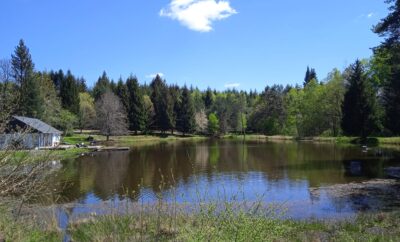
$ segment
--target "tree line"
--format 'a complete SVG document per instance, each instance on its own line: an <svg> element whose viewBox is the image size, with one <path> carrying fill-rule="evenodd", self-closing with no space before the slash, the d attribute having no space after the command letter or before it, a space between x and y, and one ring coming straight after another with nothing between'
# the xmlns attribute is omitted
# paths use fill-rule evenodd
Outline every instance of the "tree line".
<svg viewBox="0 0 400 242"><path fill-rule="evenodd" d="M65 73L61 70L46 72L36 70L28 49L22 39L9 59L0 60L0 107L3 114L9 113L39 118L68 133L74 128L85 129L97 128L105 135L125 134L129 130L136 133L168 132L172 133L220 135L231 132L240 133L261 133L269 135L288 135L301 137L314 136L337 136L342 135L366 137L370 135L379 135L383 136L400 135L400 0L389 0L390 13L372 29L386 40L373 49L374 54L370 59L358 60L343 70L335 69L325 78L320 80L314 68L307 67L303 85L290 86L274 85L266 87L262 92L229 90L217 91L210 88L203 90L193 87L170 85L158 75L148 84L141 84L135 75L131 75L127 79L111 80L104 71L92 88L88 88L84 78L73 75L70 70ZM0 117L3 121L8 117Z"/></svg>

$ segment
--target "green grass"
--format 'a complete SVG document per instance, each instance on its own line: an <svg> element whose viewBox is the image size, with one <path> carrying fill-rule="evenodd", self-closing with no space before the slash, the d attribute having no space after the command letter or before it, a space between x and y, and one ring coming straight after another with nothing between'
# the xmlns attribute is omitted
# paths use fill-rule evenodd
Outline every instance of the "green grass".
<svg viewBox="0 0 400 242"><path fill-rule="evenodd" d="M114 143L124 145L134 145L140 143L152 143L172 141L181 140L203 140L209 138L205 136L194 135L190 136L180 136L168 134L163 135L137 135L115 136L110 136L110 143ZM86 140L90 136L87 134L73 134L75 135L63 137L63 142L74 145L79 143L83 143L87 144L90 142ZM106 141L106 137L102 135L93 135L89 135L94 138L94 140L101 143Z"/></svg>
<svg viewBox="0 0 400 242"><path fill-rule="evenodd" d="M400 145L400 137L381 137L377 138L379 142L379 144L383 144L396 145Z"/></svg>
<svg viewBox="0 0 400 242"><path fill-rule="evenodd" d="M105 136L88 134L74 134L70 136L66 136L62 137L62 142L73 145L80 143L85 143L85 144L89 143L87 139L90 135L92 137L97 141L105 141L106 139L106 137Z"/></svg>
<svg viewBox="0 0 400 242"><path fill-rule="evenodd" d="M0 238L5 239L5 241L28 241L32 242L41 241L59 241L62 239L60 231L54 227L50 225L46 227L39 227L37 223L33 222L33 220L25 219L23 218L15 219L9 211L2 207L0 207Z"/></svg>
<svg viewBox="0 0 400 242"><path fill-rule="evenodd" d="M153 214L139 215L112 215L104 216L82 223L71 226L70 232L74 241L136 241L140 240L147 241L264 241L383 241L400 241L400 213L396 212L367 215L361 215L353 221L316 221L312 220L304 221L277 219L261 213L256 213L236 211L231 207L217 213L211 208L193 215Z"/></svg>
<svg viewBox="0 0 400 242"><path fill-rule="evenodd" d="M30 162L37 162L64 159L75 158L84 153L86 153L90 151L89 149L83 148L70 148L72 149L62 150L26 150L11 152L4 151L0 151L0 155L6 156L7 155L10 159L15 161L16 162L23 160L24 161L29 163Z"/></svg>

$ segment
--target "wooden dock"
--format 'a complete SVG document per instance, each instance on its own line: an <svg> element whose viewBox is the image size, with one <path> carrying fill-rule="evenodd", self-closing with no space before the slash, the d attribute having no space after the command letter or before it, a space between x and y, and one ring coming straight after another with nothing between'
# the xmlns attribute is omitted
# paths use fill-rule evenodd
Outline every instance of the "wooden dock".
<svg viewBox="0 0 400 242"><path fill-rule="evenodd" d="M113 147L97 146L88 146L87 148L93 151L127 151L131 149L128 147Z"/></svg>

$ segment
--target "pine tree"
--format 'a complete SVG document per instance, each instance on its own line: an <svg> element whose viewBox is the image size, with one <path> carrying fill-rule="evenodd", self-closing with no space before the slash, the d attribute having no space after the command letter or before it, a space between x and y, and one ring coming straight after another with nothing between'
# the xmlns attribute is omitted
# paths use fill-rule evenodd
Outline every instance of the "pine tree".
<svg viewBox="0 0 400 242"><path fill-rule="evenodd" d="M65 77L63 72L60 68L60 70L56 72L52 71L50 73L50 77L52 80L56 90L58 94L60 93L60 89L61 83Z"/></svg>
<svg viewBox="0 0 400 242"><path fill-rule="evenodd" d="M34 66L29 50L22 39L21 39L12 56L12 61L11 59L12 64L13 76L17 84L20 86L29 79L31 79L34 71Z"/></svg>
<svg viewBox="0 0 400 242"><path fill-rule="evenodd" d="M26 79L23 83L21 87L20 96L20 113L25 116L30 117L39 118L42 116L43 110L43 101L40 97L40 89L39 84L37 80L34 76L31 77Z"/></svg>
<svg viewBox="0 0 400 242"><path fill-rule="evenodd" d="M171 128L171 132L173 135L174 129L176 129L178 125L178 121L181 104L181 91L178 85L173 85L168 88L170 94L171 102L172 108L171 106L172 111L171 116L171 125L170 130Z"/></svg>
<svg viewBox="0 0 400 242"><path fill-rule="evenodd" d="M354 64L349 67L348 88L345 94L342 109L343 116L342 121L342 128L345 134L351 136L359 136L364 139L378 128L378 121L376 109L376 100L375 93L370 82L365 75L362 63L358 59Z"/></svg>
<svg viewBox="0 0 400 242"><path fill-rule="evenodd" d="M184 135L188 133L192 133L195 129L195 112L192 98L190 93L187 87L185 86L184 85L182 92L181 100L180 105L177 121L177 127L178 131L182 132L183 134Z"/></svg>
<svg viewBox="0 0 400 242"><path fill-rule="evenodd" d="M164 79L163 81L159 75L157 75L150 85L152 90L151 99L154 106L154 110L155 114L154 119L154 124L155 128L159 129L164 133L172 127L172 113L173 113L170 94L167 86Z"/></svg>
<svg viewBox="0 0 400 242"><path fill-rule="evenodd" d="M60 84L60 95L62 107L67 110L74 114L79 114L79 94L78 85L77 81L70 71L68 69L66 76L62 80Z"/></svg>
<svg viewBox="0 0 400 242"><path fill-rule="evenodd" d="M209 110L211 107L213 103L213 93L211 89L212 88L207 88L207 90L204 97L204 104L206 109Z"/></svg>
<svg viewBox="0 0 400 242"><path fill-rule="evenodd" d="M315 69L313 68L310 69L308 65L307 68L304 80L304 87L312 80L314 79L317 80L317 77Z"/></svg>
<svg viewBox="0 0 400 242"><path fill-rule="evenodd" d="M110 81L105 71L104 71L101 77L98 78L98 80L95 85L92 92L95 99L96 102L104 93L105 93L110 90L111 90L111 86Z"/></svg>
<svg viewBox="0 0 400 242"><path fill-rule="evenodd" d="M123 82L122 78L120 78L117 84L116 91L116 95L120 98L122 103L127 111L128 113L129 111L129 95L128 90L126 85L127 84Z"/></svg>
<svg viewBox="0 0 400 242"><path fill-rule="evenodd" d="M386 18L382 19L380 23L374 27L374 32L385 38L385 40L379 47L375 48L375 55L379 55L381 53L387 53L388 57L384 64L388 67L390 71L388 79L383 81L384 85L383 94L384 105L386 110L386 127L395 135L400 135L400 120L399 116L400 112L400 0L388 0L387 3L394 3L389 8L390 12Z"/></svg>
<svg viewBox="0 0 400 242"><path fill-rule="evenodd" d="M308 65L307 68L304 80L304 84L302 85L306 86L309 82L311 80L310 77L310 69Z"/></svg>
<svg viewBox="0 0 400 242"><path fill-rule="evenodd" d="M77 78L78 92L80 93L87 92L88 90L86 83L86 80L82 77L78 79Z"/></svg>
<svg viewBox="0 0 400 242"><path fill-rule="evenodd" d="M145 121L144 112L143 95L142 95L140 90L138 81L136 77L135 76L131 76L127 79L126 84L129 97L129 102L128 106L129 106L128 112L129 128L134 131L137 135L137 131L142 131L144 128L144 119Z"/></svg>
<svg viewBox="0 0 400 242"><path fill-rule="evenodd" d="M29 50L22 39L21 39L12 56L12 61L13 76L19 88L19 101L18 105L20 114L31 117L40 117L42 112L42 101L40 97L40 88L38 83L34 75L34 66Z"/></svg>

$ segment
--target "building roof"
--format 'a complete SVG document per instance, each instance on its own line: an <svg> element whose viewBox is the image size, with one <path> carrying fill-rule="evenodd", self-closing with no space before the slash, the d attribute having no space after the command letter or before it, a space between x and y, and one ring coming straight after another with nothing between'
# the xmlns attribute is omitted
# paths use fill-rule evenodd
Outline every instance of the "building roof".
<svg viewBox="0 0 400 242"><path fill-rule="evenodd" d="M62 132L49 125L38 119L25 117L19 116L13 116L13 118L25 124L38 131L39 132L47 134L62 134Z"/></svg>

